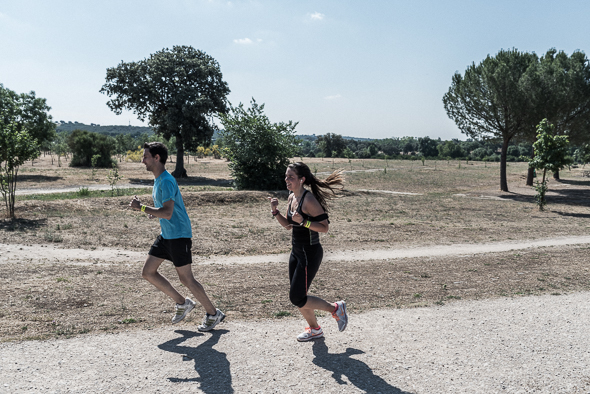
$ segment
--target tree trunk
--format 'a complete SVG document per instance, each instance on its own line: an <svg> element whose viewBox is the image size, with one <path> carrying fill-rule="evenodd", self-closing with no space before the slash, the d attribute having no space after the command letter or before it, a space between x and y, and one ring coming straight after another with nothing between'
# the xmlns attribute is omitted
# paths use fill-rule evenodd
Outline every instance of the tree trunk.
<svg viewBox="0 0 590 394"><path fill-rule="evenodd" d="M527 172L527 176L526 185L529 186L533 186L534 176L535 169L533 168L529 168Z"/></svg>
<svg viewBox="0 0 590 394"><path fill-rule="evenodd" d="M528 186L533 186L534 176L535 169L530 167L528 168L526 184ZM531 154L531 159L533 159L535 155L534 156L534 151L532 155Z"/></svg>
<svg viewBox="0 0 590 394"><path fill-rule="evenodd" d="M506 167L507 161L507 150L510 139L511 138L504 138L503 144L502 146L500 166L500 175L501 191L508 192L507 179Z"/></svg>
<svg viewBox="0 0 590 394"><path fill-rule="evenodd" d="M184 148L182 139L178 134L176 137L176 141L177 157L175 169L171 174L176 178L185 178L188 176L185 168L184 167Z"/></svg>
<svg viewBox="0 0 590 394"><path fill-rule="evenodd" d="M553 172L553 178L556 180L560 180L559 171L558 169L557 171Z"/></svg>

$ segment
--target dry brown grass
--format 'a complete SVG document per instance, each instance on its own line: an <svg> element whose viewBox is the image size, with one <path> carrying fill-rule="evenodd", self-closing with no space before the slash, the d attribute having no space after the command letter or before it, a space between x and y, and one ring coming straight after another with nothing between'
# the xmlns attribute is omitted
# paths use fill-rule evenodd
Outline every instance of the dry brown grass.
<svg viewBox="0 0 590 394"><path fill-rule="evenodd" d="M562 172L562 182L550 181L547 211L539 212L535 206L532 189L524 187L525 164L511 163L508 168L511 193L498 192L498 164L443 162L422 162L370 160L361 161L308 159L311 169L321 174L339 168L348 169L346 190L340 198L332 202L330 234L321 237L325 250L357 250L409 246L502 241L589 234L590 181L581 177L581 168ZM590 278L586 264L587 250L578 246L542 250L448 258L372 261L360 263L324 262L311 292L329 300L345 298L352 311L388 307L414 307L465 299L588 290ZM79 266L67 262L39 264L23 260L3 264L0 273L0 340L31 339L169 324L172 309L171 302L140 277L142 261L127 261ZM284 253L290 251L290 234L280 228L270 216L266 192L238 191L202 192L198 187L227 185L229 174L226 161L190 162L189 175L199 174L180 183L193 226L195 252L198 256ZM129 196L52 201L21 200L17 202L17 221L0 221L0 235L6 244L56 244L64 248L85 248L109 247L146 252L159 231L158 223L127 209ZM264 264L254 266L232 265L195 266L196 275L217 304L234 319L263 319L297 311L288 302L288 280L285 264ZM44 160L23 168L19 188L55 188L106 182L104 174L89 182L90 171L56 166ZM120 168L127 186L151 182L151 176L139 163L123 163ZM170 265L165 263L162 270L175 284L180 286ZM361 191L373 190L422 193L418 196ZM275 192L281 198L283 211L287 193ZM150 196L147 190L141 198L149 202ZM196 312L192 319L201 319Z"/></svg>

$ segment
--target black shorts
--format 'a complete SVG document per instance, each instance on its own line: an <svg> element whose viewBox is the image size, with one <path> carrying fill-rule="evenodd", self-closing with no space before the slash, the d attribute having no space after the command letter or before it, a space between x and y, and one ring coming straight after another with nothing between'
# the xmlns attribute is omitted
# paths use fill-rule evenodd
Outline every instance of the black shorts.
<svg viewBox="0 0 590 394"><path fill-rule="evenodd" d="M192 263L192 255L191 251L192 245L192 239L190 238L164 239L161 235L159 235L150 249L148 254L155 257L172 261L175 267L181 267Z"/></svg>

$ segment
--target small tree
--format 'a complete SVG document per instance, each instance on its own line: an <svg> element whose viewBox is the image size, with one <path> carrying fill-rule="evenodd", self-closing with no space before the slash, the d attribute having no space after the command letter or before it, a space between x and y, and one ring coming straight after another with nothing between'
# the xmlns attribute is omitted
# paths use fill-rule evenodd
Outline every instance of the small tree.
<svg viewBox="0 0 590 394"><path fill-rule="evenodd" d="M20 130L16 123L3 124L0 119L0 192L2 193L5 203L8 217L14 218L15 195L17 180L18 168L27 161L38 157L40 152L38 142L25 130Z"/></svg>
<svg viewBox="0 0 590 394"><path fill-rule="evenodd" d="M115 196L115 190L117 190L117 196L119 193L119 189L116 188L116 186L117 182L124 178L123 177L123 176L119 174L117 166L113 163L112 170L109 171L107 175L107 180L108 180L111 187L111 196Z"/></svg>
<svg viewBox="0 0 590 394"><path fill-rule="evenodd" d="M536 199L540 210L544 210L546 203L545 195L548 188L546 178L546 174L548 170L554 172L558 171L570 163L568 156L568 148L569 142L567 136L558 136L554 135L554 126L547 121L547 119L543 119L537 128L537 135L535 143L533 144L534 154L534 158L529 161L529 167L539 170L543 170L542 181L537 181L535 188L537 191Z"/></svg>
<svg viewBox="0 0 590 394"><path fill-rule="evenodd" d="M259 105L252 98L251 108L245 109L241 102L237 107L230 106L230 113L220 115L221 122L224 128L221 132L229 161L229 166L237 189L276 190L285 188L284 174L290 158L296 153L298 141L294 134L298 122L278 123L271 123L264 113L264 104Z"/></svg>

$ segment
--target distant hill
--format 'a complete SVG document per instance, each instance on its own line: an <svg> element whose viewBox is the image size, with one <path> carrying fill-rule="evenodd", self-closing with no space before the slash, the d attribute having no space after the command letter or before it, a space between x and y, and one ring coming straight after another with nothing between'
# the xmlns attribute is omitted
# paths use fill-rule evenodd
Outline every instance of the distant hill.
<svg viewBox="0 0 590 394"><path fill-rule="evenodd" d="M356 137L342 136L342 138L346 140L365 141L371 141L375 139L369 138ZM314 141L318 138L317 137L314 133L313 135L295 135L299 138L303 140L307 140Z"/></svg>
<svg viewBox="0 0 590 394"><path fill-rule="evenodd" d="M101 125L92 123L89 125L77 122L70 122L61 121L56 123L56 127L57 131L66 131L70 132L77 129L84 130L91 132L95 132L107 135L114 136L121 134L139 135L140 134L154 134L153 130L149 127L116 125L111 125L101 126Z"/></svg>
<svg viewBox="0 0 590 394"><path fill-rule="evenodd" d="M84 130L91 132L95 132L115 137L120 134L124 134L137 135L146 133L150 135L154 134L153 130L149 127L117 125L108 125L104 126L99 124L92 123L89 125L83 123L68 121L69 122L61 121L56 123L56 127L57 131L65 131L70 132L77 129ZM306 140L315 141L317 137L314 133L311 135L296 135L299 139ZM370 138L366 138L343 136L342 138L346 140L367 141L375 140ZM219 137L216 130L211 140L215 141Z"/></svg>

